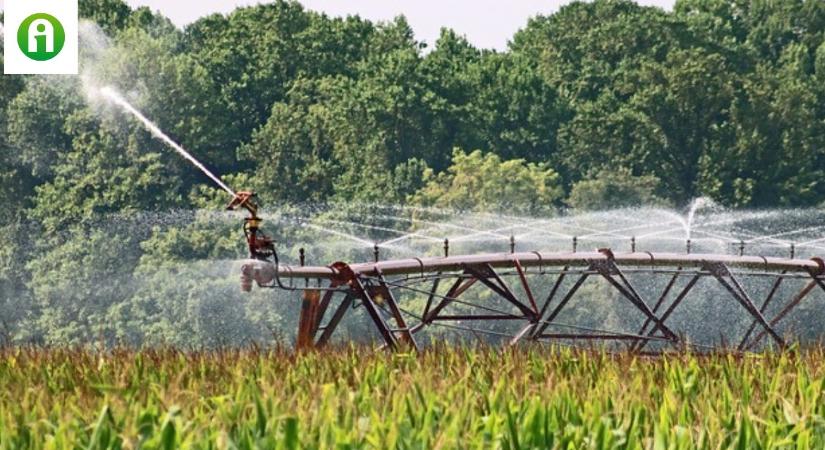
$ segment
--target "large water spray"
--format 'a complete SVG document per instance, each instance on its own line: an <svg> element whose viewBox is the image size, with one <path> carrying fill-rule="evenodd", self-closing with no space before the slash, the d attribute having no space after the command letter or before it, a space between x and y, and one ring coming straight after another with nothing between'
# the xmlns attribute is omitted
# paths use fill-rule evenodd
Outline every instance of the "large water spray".
<svg viewBox="0 0 825 450"><path fill-rule="evenodd" d="M597 247L623 248L629 246L645 249L677 251L692 242L694 250L716 253L732 252L746 245L749 250L763 254L784 254L825 249L817 245L825 241L820 232L823 227L817 219L797 217L790 211L713 213L699 218L701 210L717 210L715 203L707 198L696 198L684 213L663 209L618 210L541 219L473 216L466 221L457 219L464 215L438 214L427 220L433 211L419 211L412 220L408 218L410 211L373 214L373 219L388 225L378 226L350 221L331 221L309 217L298 220L304 233L312 229L319 241L323 235L348 238L353 250L380 248L386 250L389 257L409 257L432 251L434 243L449 241L457 250L471 253L499 249L514 238L520 247L548 249L580 245L584 248ZM156 137L172 148L234 197L235 192L111 87L99 89L103 96L135 117ZM772 223L781 217L781 224ZM480 225L489 220L488 226ZM773 233L763 232L772 229Z"/></svg>
<svg viewBox="0 0 825 450"><path fill-rule="evenodd" d="M166 144L190 162L211 179L226 192L235 197L236 193L229 187L217 176L210 171L199 161L195 158L181 146L166 135L156 124L151 121L127 101L111 87L105 87L100 89L101 94L109 100L129 113L139 120L151 134Z"/></svg>

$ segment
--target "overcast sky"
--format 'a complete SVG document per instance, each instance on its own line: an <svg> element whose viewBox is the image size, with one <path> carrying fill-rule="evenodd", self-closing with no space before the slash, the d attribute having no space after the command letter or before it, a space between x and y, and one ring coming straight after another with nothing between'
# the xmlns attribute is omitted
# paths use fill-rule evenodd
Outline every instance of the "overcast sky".
<svg viewBox="0 0 825 450"><path fill-rule="evenodd" d="M400 14L405 15L415 32L418 39L432 44L438 36L441 27L449 27L464 35L477 47L505 49L509 38L520 28L526 24L528 18L537 14L553 13L570 0L299 0L307 8L336 16L356 14L371 20L390 20ZM179 26L187 25L200 17L215 12L227 13L240 5L262 3L257 0L125 0L132 6L147 6L154 10L159 10ZM657 6L670 10L676 0L636 0L640 4ZM0 0L0 9L4 7L5 0Z"/></svg>
<svg viewBox="0 0 825 450"><path fill-rule="evenodd" d="M299 0L307 8L337 16L356 14L371 20L389 20L400 14L405 15L415 32L418 39L432 44L438 36L441 27L449 27L466 36L477 47L503 49L514 32L525 25L528 18L537 14L554 12L562 5L569 2L564 0ZM146 0L126 0L133 6L146 6L162 12L178 25L185 25L208 13L217 12L229 12L238 5L260 3L255 0L198 0L194 1ZM637 0L639 4L651 5L671 9L675 0Z"/></svg>
<svg viewBox="0 0 825 450"><path fill-rule="evenodd" d="M400 14L405 15L415 32L418 39L432 44L438 36L441 27L449 27L466 36L477 47L503 49L514 32L525 25L528 18L537 14L546 14L554 12L562 5L569 2L562 0L300 0L307 8L337 16L356 14L371 20L389 20ZM159 10L176 24L182 26L192 22L204 15L215 12L227 13L237 6L261 3L254 0L126 0L132 6L147 6L154 10ZM675 0L637 0L640 4L658 6L670 10ZM0 9L5 1L0 0Z"/></svg>

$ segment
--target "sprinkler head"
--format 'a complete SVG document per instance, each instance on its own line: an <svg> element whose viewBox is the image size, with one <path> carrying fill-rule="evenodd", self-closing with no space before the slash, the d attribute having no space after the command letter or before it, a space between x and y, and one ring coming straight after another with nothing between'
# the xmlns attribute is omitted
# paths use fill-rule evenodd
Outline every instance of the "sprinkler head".
<svg viewBox="0 0 825 450"><path fill-rule="evenodd" d="M246 209L250 214L250 219L257 219L257 214L258 206L255 200L257 196L253 191L242 191L237 193L236 193L231 202L227 206L227 210L233 211L240 207Z"/></svg>
<svg viewBox="0 0 825 450"><path fill-rule="evenodd" d="M257 215L258 205L255 200L256 194L250 191L243 191L234 194L232 201L227 205L227 210L235 210L239 208L244 208L249 212L249 216L244 219L244 226L243 228L249 250L250 257L256 259L267 260L275 256L274 240L260 231L263 220Z"/></svg>

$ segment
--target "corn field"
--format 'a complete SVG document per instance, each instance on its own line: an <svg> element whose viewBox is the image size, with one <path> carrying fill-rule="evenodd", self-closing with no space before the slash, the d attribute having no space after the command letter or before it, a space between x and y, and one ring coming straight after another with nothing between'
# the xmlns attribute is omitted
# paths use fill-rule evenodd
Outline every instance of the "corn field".
<svg viewBox="0 0 825 450"><path fill-rule="evenodd" d="M10 348L0 351L0 449L296 449L300 448L445 449L712 449L825 448L825 348L749 356L677 354L651 358L636 355L554 348L501 349L442 346L418 354L384 353L361 347L347 347L296 356L288 350L242 349L204 352L168 350L112 351Z"/></svg>

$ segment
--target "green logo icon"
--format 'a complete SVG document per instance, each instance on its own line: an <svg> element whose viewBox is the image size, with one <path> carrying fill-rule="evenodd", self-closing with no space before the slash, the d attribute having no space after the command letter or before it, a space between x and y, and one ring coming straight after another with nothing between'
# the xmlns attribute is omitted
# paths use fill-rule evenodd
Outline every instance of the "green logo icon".
<svg viewBox="0 0 825 450"><path fill-rule="evenodd" d="M65 31L61 23L54 17L48 14L42 13L38 13L30 16L23 21L18 30L17 36L19 48L29 58L36 61L47 61L57 56L63 48L65 43Z"/></svg>

